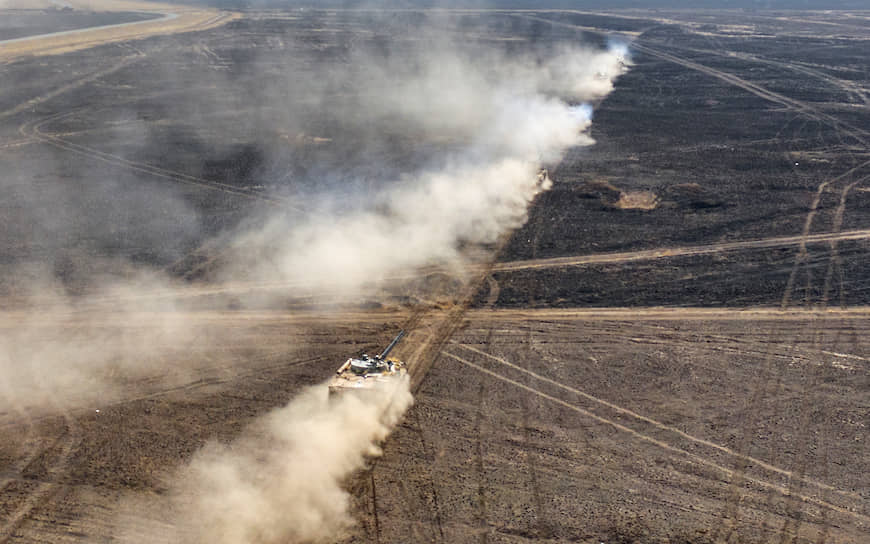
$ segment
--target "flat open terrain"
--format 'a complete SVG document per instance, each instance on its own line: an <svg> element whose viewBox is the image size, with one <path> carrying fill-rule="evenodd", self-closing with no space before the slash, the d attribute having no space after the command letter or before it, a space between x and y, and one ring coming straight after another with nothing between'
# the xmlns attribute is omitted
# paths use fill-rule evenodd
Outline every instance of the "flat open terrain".
<svg viewBox="0 0 870 544"><path fill-rule="evenodd" d="M3 19L0 23L0 41L10 40L54 32L62 32L97 26L146 20L155 17L146 14L128 13L85 13L52 11L48 12L32 10L4 10Z"/></svg>
<svg viewBox="0 0 870 544"><path fill-rule="evenodd" d="M121 511L130 501L155 502L166 492L166 479L209 440L230 441L259 416L284 404L305 386L323 382L348 355L374 351L403 326L411 333L398 351L412 366L416 403L365 470L348 482L356 524L347 542L855 543L870 540L870 339L870 285L866 274L870 244L870 73L870 15L865 12L621 12L491 11L439 13L435 23L460 44L520 51L583 41L600 44L616 33L631 41L633 65L595 110L591 133L597 144L573 150L549 171L555 186L534 199L527 223L492 246L464 282L442 272L362 295L354 305L287 295L287 286L217 282L212 274L229 249L225 235L271 208L302 217L322 194L367 195L456 142L414 134L387 120L374 128L353 113L357 89L318 77L326 64L353 73L357 51L389 51L401 61L402 45L419 39L423 11L245 11L223 26L79 49L63 55L24 57L0 65L0 108L0 294L0 335L49 347L56 330L69 330L79 359L89 338L118 338L124 346L98 366L106 394L44 400L37 373L31 392L5 392L0 464L0 542L117 542L139 530L137 541L159 541L148 530L160 521L150 510ZM186 299L162 306L160 295L81 297L110 276L129 274L129 264L164 272L185 286ZM54 291L29 298L25 289L49 270ZM234 301L261 292L256 303ZM56 306L58 292L73 302Z"/></svg>
<svg viewBox="0 0 870 544"><path fill-rule="evenodd" d="M39 55L54 55L93 47L104 44L122 42L153 36L214 28L236 17L233 13L212 9L175 6L153 2L143 2L119 0L74 0L70 2L51 2L44 4L40 2L22 3L12 0L9 5L0 5L0 14L4 20L0 24L0 62L7 63L12 60Z"/></svg>

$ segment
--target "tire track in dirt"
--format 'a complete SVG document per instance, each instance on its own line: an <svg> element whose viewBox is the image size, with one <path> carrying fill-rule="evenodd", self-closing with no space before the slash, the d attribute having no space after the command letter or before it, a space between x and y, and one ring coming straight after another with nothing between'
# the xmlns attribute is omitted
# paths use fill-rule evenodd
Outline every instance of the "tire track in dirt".
<svg viewBox="0 0 870 544"><path fill-rule="evenodd" d="M830 115L820 112L806 103L770 91L733 75L635 43L634 48L660 58L709 75L741 88L764 99L778 103L800 114L830 125L837 131L838 136L844 133L855 140L865 145L867 132L842 122ZM834 178L823 181L818 187L814 201L808 214L803 233L799 239L799 249L781 303L781 308L788 307L794 290L796 277L800 267L807 259L807 245L810 241L810 229L822 195L829 185L839 181L865 167L869 163L865 162L843 174ZM732 500L723 512L724 522L719 533L721 541L727 542L731 539L742 497L740 489L745 476L747 465L745 459L737 459L732 484ZM767 362L759 384L749 406L758 406L767 388L772 368L772 356ZM740 451L747 453L751 444L751 429L757 425L757 411L753 411L755 415L746 420L743 433L744 439ZM837 265L836 238L831 241L831 266ZM845 199L852 186L846 186L841 195L841 201L845 206ZM808 273L807 297L811 291L811 277ZM783 539L789 531L790 527L783 527ZM790 491L798 491L798 487L790 485ZM793 511L798 510L792 500ZM794 525L794 531L799 527L799 523ZM778 387L779 375L774 386ZM798 472L804 471L799 465ZM823 298L827 301L827 292Z"/></svg>
<svg viewBox="0 0 870 544"><path fill-rule="evenodd" d="M521 401L522 409L522 418L521 423L525 447L523 453L532 493L532 500L534 507L535 524L533 533L536 539L551 539L554 535L546 520L547 514L544 506L543 493L537 468L540 459L534 453L531 422L531 413L535 409L540 412L539 407L533 405L529 396L523 396ZM529 326L526 339L529 356L529 361L534 360L532 342L533 331ZM532 386L531 377L526 373L526 385Z"/></svg>
<svg viewBox="0 0 870 544"><path fill-rule="evenodd" d="M673 445L649 435L631 428L624 424L597 414L571 403L476 364L450 352L444 352L445 356L459 363L530 393L581 414L600 423L610 426L622 432L672 453L689 459L694 462L716 470L728 478L733 478L735 474L734 470L709 459ZM838 513L844 517L866 523L870 522L870 517L854 511L848 508L833 504L810 495L799 494L798 498L807 503L811 503ZM789 488L744 474L743 480L765 490L773 489L785 497L789 494Z"/></svg>
<svg viewBox="0 0 870 544"><path fill-rule="evenodd" d="M835 269L839 271L839 302L841 307L846 306L845 293L845 286L843 274L842 259L839 253L837 245L838 240L833 239L829 241L831 256L829 266L825 276L822 299L822 306L825 307L829 304L829 297ZM847 199L852 190L870 180L870 176L866 176L854 181L846 186L841 193L837 208L834 212L832 229L835 233L840 231L843 223Z"/></svg>
<svg viewBox="0 0 870 544"><path fill-rule="evenodd" d="M26 138L24 139L7 142L0 144L0 149L5 149L21 147L35 143L40 141L36 139Z"/></svg>
<svg viewBox="0 0 870 544"><path fill-rule="evenodd" d="M437 486L432 471L432 466L437 460L437 455L424 436L424 432L415 412L411 411L407 417L407 421L401 426L416 435L420 448L419 452L423 462L418 464L420 468L417 474L424 482L420 485L412 485L402 480L396 481L396 491L401 498L400 503L404 512L403 517L407 529L402 534L412 534L411 542L445 542L445 537ZM372 519L371 523L362 523L370 537L375 543L380 543L383 538L379 515L377 510L376 473L381 457L372 459L369 466L361 475L366 484L369 502L368 514ZM351 484L351 491L357 497L361 492L360 485ZM420 514L426 514L429 519L421 519ZM367 530L370 524L373 531ZM360 481L359 475L355 480Z"/></svg>
<svg viewBox="0 0 870 544"><path fill-rule="evenodd" d="M23 525L36 509L47 503L59 489L69 469L69 463L74 452L81 442L81 430L72 415L64 414L66 430L53 445L39 453L44 457L54 457L54 461L45 468L45 480L38 480L30 478L22 479L32 486L32 490L22 497L21 505L8 516L0 529L0 543L4 544L13 539L17 530ZM41 455L37 455L23 468L24 472L37 463Z"/></svg>
<svg viewBox="0 0 870 544"><path fill-rule="evenodd" d="M798 457L794 477L790 477L788 487L791 495L786 498L786 507L790 513L782 525L780 532L780 544L787 544L795 541L802 524L804 515L803 506L796 498L803 490L805 486L804 476L808 468L810 453L818 449L822 449L824 458L828 457L829 442L818 433L826 433L827 426L822 425L820 430L815 433L811 432L815 401L812 394L801 395L801 420L798 426L802 443L806 445ZM824 279L819 306L826 309L830 300L834 270L840 270L840 304L845 307L845 288L842 272L842 263L837 247L837 240L829 241L830 253L829 263ZM838 204L833 213L832 232L840 232L844 218L847 198L852 189L866 181L870 176L865 176L846 185L840 193ZM822 371L820 366L811 369L803 390L812 392L817 390L822 380ZM822 334L820 326L811 327L815 339L813 344L817 350L822 351ZM838 327L833 344L838 345L842 327ZM822 496L831 491L822 489ZM810 292L810 286L807 287L807 297Z"/></svg>
<svg viewBox="0 0 870 544"><path fill-rule="evenodd" d="M289 206L301 212L300 208L282 199L259 194L234 186L134 161L131 161L119 156L74 143L54 135L42 131L43 126L81 112L79 110L54 115L40 120L26 122L19 129L19 133L28 138L34 138L42 142L60 149L115 166L169 180L206 189L220 191L225 193L266 202L273 205Z"/></svg>
<svg viewBox="0 0 870 544"><path fill-rule="evenodd" d="M737 77L636 43L634 48L723 80L767 100L775 102L806 116L828 124L837 129L838 136L844 133L865 145L866 132L848 125L829 115L818 111L806 103L775 93ZM833 182L842 177L824 181L819 187L815 201L808 215L803 235L799 239L799 250L782 300L781 309L788 307L794 291L796 274L807 257L806 247L809 242L809 232L821 196ZM742 498L742 494L739 489L747 479L745 458L735 464L731 483L732 499L723 513L725 532L719 534L722 541L730 540L734 523ZM774 392L779 386L781 376L773 371L769 357L752 401L750 407L758 406L764 392L769 388L771 377L775 377ZM750 432L757 422L757 415L746 420L744 424L744 442L740 451L745 454L750 446ZM796 535L802 510L793 511L793 518L798 519L793 528L783 527L782 534L784 539ZM830 271L837 265L836 241L831 246ZM808 268L806 296L811 294L812 277ZM841 194L841 202L844 202L850 188L846 187ZM825 289L823 300L826 305L829 289ZM786 489L786 496L792 491L801 489ZM795 487L792 480L788 488ZM826 285L830 286L830 280L826 280ZM801 463L797 471L802 472ZM569 27L574 25L562 24Z"/></svg>
<svg viewBox="0 0 870 544"><path fill-rule="evenodd" d="M587 255L503 262L496 263L492 268L492 272L507 272L581 266L592 264L613 264L652 260L686 256L701 256L741 250L772 249L797 245L801 254L805 256L807 244L860 240L870 239L870 229L866 229L815 234L809 234L807 230L812 221L804 226L805 232L799 235L730 242L723 242L705 245L660 248L630 252L592 254ZM815 214L822 194L829 184L870 166L870 160L834 179L826 182L824 186L817 189L816 198L811 206L811 213Z"/></svg>
<svg viewBox="0 0 870 544"><path fill-rule="evenodd" d="M766 355L752 394L744 412L740 445L735 449L743 455L734 459L734 470L729 486L729 497L726 501L720 515L722 522L717 528L715 533L717 542L730 543L737 537L738 523L746 494L744 488L751 463L747 458L751 449L754 437L761 424L761 409L764 399L777 398L775 394L782 389L783 371L777 371L775 350L772 346ZM817 214L823 196L829 187L859 170L864 165L859 165L834 178L825 178L818 186L806 217L796 253L779 307L783 309L790 307L796 286L796 279L799 272L805 269L807 277L807 284L804 294L803 307L809 307L811 292L811 269L809 265L808 241L811 235L812 224ZM768 526L776 497L776 491L771 489L768 494L766 503L768 507L764 514L764 524ZM793 342L783 341L783 345L797 346L797 338L818 330L808 321ZM790 475L785 495L787 502L793 489L793 482ZM780 533L782 539L796 534L787 533L788 527L783 527ZM806 122L798 130L796 134L803 130ZM824 144L824 139L820 137L820 144ZM778 460L775 452L773 461ZM793 508L789 513L795 516Z"/></svg>
<svg viewBox="0 0 870 544"><path fill-rule="evenodd" d="M782 535L790 539L800 531L802 523L808 521L821 537L830 533L832 522L835 529L838 525L836 518L830 518L828 510L824 505L812 505L810 514L805 513L806 502L803 497L808 496L818 497L822 503L835 503L844 507L844 498L849 504L858 505L864 504L864 499L857 493L840 490L836 494L827 490L833 486L819 488L806 484L805 471L811 466L807 464L808 459L800 459L791 470L783 473L778 479L783 482L767 489L767 507L758 508L766 503L759 499L759 494L751 495L751 506L743 502L743 508L750 508L755 516L762 515L768 520L772 515L776 520L762 523L758 526L772 528L776 525ZM798 439L796 443L814 443L825 461L828 457L824 426L815 425L816 430L809 434L811 430L809 417L812 412L813 395L803 397L803 421L796 428L806 430L804 438ZM541 353L541 357L553 364L546 367L562 368L566 365L564 361L548 358L546 353ZM556 330L552 332L558 338L569 337L573 334L571 330ZM811 366L811 372L821 373L821 366ZM813 344L820 353L821 343L817 338ZM652 436L673 444L673 440L666 440L658 433ZM807 383L804 388L812 391L815 383ZM627 425L625 418L611 418ZM701 453L696 448L682 448L697 453ZM661 343L668 343L670 336L665 336ZM771 465L776 465L776 458L768 460ZM729 466L728 461L718 462L722 466ZM562 383L548 382L552 385L562 386ZM838 333L844 327L833 327ZM820 330L819 326L810 326L815 330ZM826 480L823 473L820 477L822 481ZM614 327L615 331L621 330L621 327ZM520 345L512 349L523 349ZM760 475L754 470L756 479ZM758 341L764 341L764 334ZM798 376L802 376L802 371L798 371ZM464 349L471 347L463 344ZM746 487L742 496L746 495ZM784 528L780 526L780 522L784 524ZM514 365L518 370L520 365ZM859 511L861 506L855 506ZM781 512L787 513L784 517ZM781 452L777 449L774 453ZM769 481L768 477L762 478Z"/></svg>
<svg viewBox="0 0 870 544"><path fill-rule="evenodd" d="M117 400L99 403L100 408L104 410L146 400L163 397L177 393L186 392L212 386L216 386L254 377L259 377L275 372L279 373L289 368L310 364L330 359L331 355L320 355L312 357L294 360L283 359L277 363L264 366L255 366L249 370L228 375L198 378L179 385L160 389L156 391L130 396ZM229 371L239 368L239 364L228 364L220 366L210 366L199 369L192 369L215 374L225 374ZM281 358L286 355L286 351L279 351L259 357L247 358L248 363L253 362ZM77 408L67 412L67 416L74 422L74 417L92 413L92 408ZM57 417L56 414L46 414L29 418L32 424L49 421ZM6 423L0 423L0 429L12 429L20 424L14 421ZM35 455L31 455L31 460L40 454L38 450Z"/></svg>
<svg viewBox="0 0 870 544"><path fill-rule="evenodd" d="M38 96L32 98L12 108L0 112L0 120L35 108L34 107L73 90L80 88L101 78L128 67L144 59L145 55L140 52L123 57L120 61L108 67L93 72L81 78L75 80ZM42 141L32 135L25 135L26 139Z"/></svg>
<svg viewBox="0 0 870 544"><path fill-rule="evenodd" d="M35 432L35 422L25 414L20 414L26 421L26 434L22 435L18 435L18 442L26 445L26 449L18 455L16 461L3 468L3 476L0 480L0 497L6 496L8 489L19 479L22 472L33 463L36 458L47 448L38 439Z"/></svg>
<svg viewBox="0 0 870 544"><path fill-rule="evenodd" d="M467 320L525 321L541 320L586 321L720 321L796 321L803 322L812 318L827 319L848 319L862 321L870 319L870 306L842 309L823 309L814 308L804 309L769 307L709 308L673 307L577 308L570 309L554 308L481 310L477 309L468 310Z"/></svg>
<svg viewBox="0 0 870 544"><path fill-rule="evenodd" d="M374 469L369 471L370 498L371 502L371 512L374 524L374 540L376 544L380 544L381 540L381 534L380 523L377 508L377 503L376 486L374 474Z"/></svg>
<svg viewBox="0 0 870 544"><path fill-rule="evenodd" d="M780 105L816 120L821 121L846 134L866 146L868 142L867 138L868 134L866 130L852 126L843 122L831 115L820 111L806 103L769 90L757 84L750 82L732 74L647 46L637 42L632 43L632 48L650 55L685 67L719 79L753 94L761 98Z"/></svg>
<svg viewBox="0 0 870 544"><path fill-rule="evenodd" d="M870 105L870 100L861 86L852 81L838 78L799 63L775 60L744 52L728 51L723 47L719 50L680 46L675 44L667 44L657 43L657 45L698 53L762 64L783 68L806 75L840 89L857 97L866 105Z"/></svg>
<svg viewBox="0 0 870 544"><path fill-rule="evenodd" d="M816 433L810 434L810 426L813 421L813 401L805 394L801 408L802 418L799 428L804 429L804 443L813 443L822 450L823 463L822 468L823 474L827 474L830 443L826 436L830 425L820 425L820 430ZM839 254L836 241L830 241L831 257L824 281L821 303L822 308L829 306L834 270L839 270L839 302L841 307L846 307L845 284L843 273L842 260ZM800 503L793 496L789 498L788 505L795 514L786 520L781 530L781 544L795 541L786 537L791 533L798 534L802 521L802 512ZM835 233L841 229L849 193L856 187L868 180L870 176L865 176L844 187L833 216L832 229ZM803 449L797 472L799 477L791 481L790 489L795 496L803 491L804 483L801 477L805 474L809 461L809 453L813 448ZM821 368L817 367L811 374L808 390L815 391L822 381ZM825 526L818 542L824 543L830 529L827 517L828 510L823 510ZM822 344L820 328L816 328L816 347L821 351ZM845 327L838 327L834 345L839 345L839 340ZM825 498L826 490L822 490L822 497Z"/></svg>
<svg viewBox="0 0 870 544"><path fill-rule="evenodd" d="M862 144L867 146L868 131L845 123L835 117L820 111L809 104L766 89L761 86L743 79L735 75L703 65L693 61L679 57L640 43L645 38L642 34L630 44L632 49L643 52L650 55L703 73L729 83L755 95L817 120L825 122L835 128L844 132ZM553 26L576 29L580 31L587 30L580 26L517 12L513 12L512 16L545 23Z"/></svg>
<svg viewBox="0 0 870 544"><path fill-rule="evenodd" d="M486 397L486 383L482 380L479 384L476 402L473 432L475 438L474 451L474 461L477 480L476 522L478 535L478 544L489 544L489 532L486 495L487 489L487 482L484 458L483 437L484 409ZM487 331L484 342L487 346L492 340L495 326L490 326Z"/></svg>
<svg viewBox="0 0 870 544"><path fill-rule="evenodd" d="M645 324L640 320L613 321L616 326L612 328L604 326L591 329L593 334L603 334L620 342L656 346L677 346L683 344L691 347L696 350L748 355L754 357L764 357L771 354L766 335L747 332L742 337L705 333L701 340L696 332L681 334L678 326L670 327ZM808 365L824 356L830 356L846 362L837 368L853 371L870 370L870 359L860 356L821 349L817 346L811 347L796 345L785 347L773 353L776 358L794 363L799 362ZM573 336L577 335L581 328L546 317L544 319L550 332L566 339L557 343L574 345ZM499 345L509 346L525 342L500 337L497 341ZM718 368L695 360L694 364L714 372ZM584 322L581 329L588 331L591 327ZM820 324L824 322L818 314L813 314ZM852 328L845 326L846 320L842 320L844 330ZM553 339L548 339L545 344L554 344ZM631 333L621 333L625 329L631 329ZM759 344L767 349L758 348Z"/></svg>
<svg viewBox="0 0 870 544"><path fill-rule="evenodd" d="M475 436L475 467L477 474L478 485L477 490L477 514L478 540L479 544L488 544L488 522L486 498L486 477L482 439L483 412L486 388L482 380L479 386L476 407L476 412L473 432Z"/></svg>
<svg viewBox="0 0 870 544"><path fill-rule="evenodd" d="M417 308L402 326L408 336L407 343L418 345L412 357L404 359L414 361L409 366L412 394L418 394L429 371L442 356L444 348L459 329L465 326L464 318L477 294L490 275L494 260L509 239L510 233L505 233L498 241L490 259L472 270L475 272L456 296L456 303L446 311L425 307ZM444 542L445 537L436 484L431 467L425 464L423 470L430 494L431 505L422 507L428 510L437 530L437 537L433 534L428 540L436 540ZM422 427L419 423L413 423L408 426L417 434L423 452L431 450L424 437ZM413 504L411 492L400 481L399 492L406 499L405 504ZM423 535L416 534L419 527L412 526L411 532L420 542ZM484 485L479 482L479 500L483 500ZM375 459L370 470L373 475L379 461ZM481 508L481 519L485 519L485 503ZM411 408L408 418L416 417L416 412ZM481 531L483 542L487 541L486 531ZM431 317L429 324L424 320ZM414 338L421 335L425 337L418 339ZM376 539L381 539L378 531ZM420 330L424 325L426 330Z"/></svg>
<svg viewBox="0 0 870 544"><path fill-rule="evenodd" d="M841 237L843 233L828 233L821 235L814 235L810 234L813 222L817 214L822 197L829 186L842 180L870 166L870 161L866 161L836 177L824 181L818 186L803 226L802 234L798 238L798 249L790 276L787 282L786 288L779 306L783 308L790 306L792 294L794 290L796 278L800 265L806 262L808 255L807 244L812 243L824 242L833 243L853 239L849 237ZM841 199L844 209L847 192L845 190ZM857 183L861 182L870 176L863 176ZM849 191L852 186L847 186ZM841 216L843 211L838 212Z"/></svg>
<svg viewBox="0 0 870 544"><path fill-rule="evenodd" d="M412 357L404 359L413 361L409 366L409 373L411 380L411 390L415 395L419 392L428 373L440 357L443 348L454 334L463 324L463 316L470 306L474 296L485 280L487 274L478 274L461 290L456 304L445 312L434 310L428 307L419 307L402 325L402 329L406 331L408 345L416 343L417 347ZM415 536L415 541L435 541L444 542L445 538L436 482L430 463L423 463L421 470L429 500L420 498L414 490L399 482L398 491L403 496L403 504L411 510L411 505L419 505L419 509L428 513L437 534L424 535L421 531L425 529L419 524L412 523L410 532ZM425 438L422 426L418 421L409 421L408 427L416 434L421 448L421 453L430 452L433 461L437 457ZM374 498L375 475L380 459L374 459L369 469L370 493ZM379 520L377 522L376 503L372 502L372 515L377 543L381 540ZM417 417L413 407L408 416L411 420ZM426 324L427 318L432 318L432 322ZM416 336L425 336L417 340Z"/></svg>
<svg viewBox="0 0 870 544"><path fill-rule="evenodd" d="M810 421L808 417L811 410L811 399L821 379L821 367L810 368L810 374L803 387L802 423L798 427L802 442L806 447L799 453L794 472L799 478L789 477L786 504L790 513L780 530L781 544L796 539L804 515L803 504L795 497L805 486L803 479L813 444L826 450L828 446L826 442L819 443L816 436L810 434ZM785 308L791 304L796 284L797 275L802 268L806 271L806 284L802 306L809 307L812 303L813 279L807 246L813 223L818 213L820 203L824 193L865 168L867 162L860 163L851 152L853 164L859 163L840 175L826 179L820 183L806 218L798 251L795 257L780 307ZM732 483L731 491L732 501L723 511L724 523L718 528L721 541L730 542L736 532L736 522L743 497L740 490L747 466L746 460L738 460L735 466L737 476ZM773 352L772 350L765 363L761 381L749 406L757 407L764 398L770 398L782 388L782 371L774 373ZM839 268L842 277L842 268L837 249L837 237L833 236L828 242L830 248L827 271L818 308L827 310L834 268ZM840 191L839 203L833 214L831 235L840 233L847 198L850 191L870 176L864 176L847 184ZM751 410L751 415L745 419L741 451L747 454L751 445L751 438L759 424L760 410ZM821 329L810 320L801 335L810 334L816 339L815 345L817 350L821 350ZM768 498L769 509L764 517L770 517L775 499L772 491ZM833 125L837 130L836 134L841 146L847 147L842 137L843 129ZM845 303L844 284L841 280L841 300ZM822 147L826 144L820 131L817 136ZM774 452L774 462L778 453ZM797 340L792 345L797 346Z"/></svg>
<svg viewBox="0 0 870 544"><path fill-rule="evenodd" d="M717 451L733 458L739 458L758 467L786 478L793 478L794 472L777 467L757 458L743 454L735 450L685 432L676 427L662 423L653 419L575 388L568 386L510 362L503 358L489 354L470 345L453 343L455 345L522 373L534 379L574 394L594 403L607 408L621 415L634 419L692 442L697 445ZM807 481L815 487L836 493L850 500L860 499L861 497L849 492L845 492L827 484L814 480ZM546 356L555 363L562 363L562 361L550 356ZM541 354L534 354L535 359L541 358Z"/></svg>
<svg viewBox="0 0 870 544"><path fill-rule="evenodd" d="M540 412L540 407L533 404L534 397L523 396L521 400L522 412L521 422L524 444L522 455L526 465L534 510L535 525L530 528L530 533L534 535L536 539L552 538L553 534L546 520L548 516L544 506L543 493L538 472L539 459L534 450L532 432L532 411ZM537 250L540 241L542 229L542 219L539 214L530 228L533 234L530 240L532 256L533 259L537 258ZM528 327L526 333L526 348L529 355L528 361L534 360L533 347L533 327ZM533 292L529 293L528 306L534 307L536 303ZM531 377L526 374L526 384L531 386ZM493 306L497 300L497 292ZM485 345L490 345L488 341ZM492 277L491 273L488 277Z"/></svg>
<svg viewBox="0 0 870 544"><path fill-rule="evenodd" d="M809 456L809 452L820 445L816 436L811 432L813 411L810 405L811 401L811 395L803 395L803 399L800 422L798 426L800 441L804 446L801 450L802 454L799 455L793 473L789 478L787 487L788 493L785 498L787 515L780 529L780 544L785 544L796 541L805 512L798 497L803 494L806 482L805 476ZM810 376L803 391L813 391L820 383L820 368L816 367L810 371ZM814 344L820 344L821 335L816 328ZM827 490L823 488L821 492L822 498ZM770 499L767 504L773 504Z"/></svg>

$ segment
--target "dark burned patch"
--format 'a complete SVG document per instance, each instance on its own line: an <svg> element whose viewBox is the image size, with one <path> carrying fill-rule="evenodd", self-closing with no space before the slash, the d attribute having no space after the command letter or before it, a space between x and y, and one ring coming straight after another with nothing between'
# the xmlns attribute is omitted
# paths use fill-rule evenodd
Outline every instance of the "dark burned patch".
<svg viewBox="0 0 870 544"><path fill-rule="evenodd" d="M241 144L231 147L223 156L204 159L202 170L204 178L231 183L235 185L246 186L256 183L265 161L265 154L262 149L254 144Z"/></svg>
<svg viewBox="0 0 870 544"><path fill-rule="evenodd" d="M579 198L584 199L597 199L606 205L614 205L619 199L622 191L608 181L604 180L595 180L586 182L581 185L574 191Z"/></svg>
<svg viewBox="0 0 870 544"><path fill-rule="evenodd" d="M726 204L715 192L696 183L684 183L667 187L665 191L666 196L680 206L685 207L699 209L720 207Z"/></svg>

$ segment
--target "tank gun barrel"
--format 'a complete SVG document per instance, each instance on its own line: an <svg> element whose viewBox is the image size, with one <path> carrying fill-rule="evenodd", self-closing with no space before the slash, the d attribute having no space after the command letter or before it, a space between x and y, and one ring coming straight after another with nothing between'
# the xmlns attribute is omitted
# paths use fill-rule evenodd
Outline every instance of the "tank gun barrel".
<svg viewBox="0 0 870 544"><path fill-rule="evenodd" d="M402 338L406 332L404 330L400 330L398 334L379 356L378 358L381 359L385 358L395 346Z"/></svg>

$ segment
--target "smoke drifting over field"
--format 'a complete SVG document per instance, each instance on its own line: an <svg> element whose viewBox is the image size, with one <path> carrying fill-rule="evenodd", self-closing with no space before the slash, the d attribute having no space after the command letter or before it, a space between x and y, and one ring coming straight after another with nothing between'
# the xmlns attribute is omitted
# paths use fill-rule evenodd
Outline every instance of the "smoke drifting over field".
<svg viewBox="0 0 870 544"><path fill-rule="evenodd" d="M305 285L304 293L354 296L363 287L426 265L440 265L461 273L465 262L462 249L488 243L524 223L529 202L551 182L539 176L539 167L557 162L566 148L593 143L584 131L590 126L592 106L612 89L612 81L624 71L624 51L566 47L544 53L507 53L478 45L465 51L432 35L401 55L357 53L348 66L316 66L309 93L329 88L354 89L342 99L320 104L323 114L348 118L348 125L370 131L359 135L363 149L371 140L387 146L380 130L429 145L425 159L405 168L383 165L391 177L364 194L332 179L315 180L313 201L301 202L307 213L276 213L274 207L248 220L242 228L225 235L224 251L209 275L231 285L240 282L275 285ZM196 213L174 188L109 177L88 161L69 163L63 154L55 159L64 175L84 176L91 180L79 194L61 186L41 188L35 197L26 171L20 170L4 181L17 205L5 233L7 247L34 247L48 254L48 268L20 266L4 280L4 291L15 294L19 311L4 317L0 355L0 403L27 409L50 397L55 408L78 407L123 393L125 377L151 377L155 382L183 380L185 364L166 355L211 336L193 329L178 312L198 289L176 283L160 273L104 252L119 238L163 259L171 258L198 228ZM273 89L258 96L264 109L281 107L282 94ZM145 139L145 127L135 125L121 136ZM176 219L171 224L152 216L151 210L161 210ZM302 115L291 102L284 120ZM109 209L102 205L106 194L118 195ZM240 293L234 301L244 307L249 301ZM27 231L15 225L36 225ZM82 277L86 287L76 287Z"/></svg>
<svg viewBox="0 0 870 544"><path fill-rule="evenodd" d="M328 397L326 386L318 385L304 390L287 405L260 418L231 444L209 443L194 455L191 461L167 478L167 494L156 503L132 497L123 504L119 521L118 540L132 544L145 541L157 543L248 544L335 542L354 523L349 513L350 497L344 486L348 477L363 466L367 460L381 455L380 445L412 403L408 378L404 377L366 394L347 393L336 397ZM142 525L143 511L155 521Z"/></svg>
<svg viewBox="0 0 870 544"><path fill-rule="evenodd" d="M557 161L568 147L592 143L584 133L590 124L591 108L585 102L601 98L612 89L612 79L624 70L619 53L567 50L539 65L528 60L486 59L495 70L457 55L440 54L423 59L423 68L407 79L393 77L391 89L380 89L385 104L395 104L408 120L428 130L461 139L462 149L448 154L432 166L401 179L379 197L373 209L357 209L346 215L326 214L326 218L290 224L282 217L268 219L265 227L248 233L240 246L262 253L265 246L274 254L263 262L244 252L229 262L258 262L253 275L258 280L282 279L333 290L340 288L353 292L365 283L423 265L453 263L460 259L459 243L487 243L523 223L529 202L541 191L549 188L550 180L537 174L541 164ZM192 461L184 487L194 510L183 517L199 520L188 540L219 543L278 542L314 542L332 540L351 523L347 513L348 497L339 484L361 465L364 453L389 430L377 417L384 410L383 401L365 404L351 396L329 406L322 389L313 389L266 419L261 435L230 448L208 447ZM397 420L411 402L406 383L388 408L388 421ZM445 86L444 66L451 76ZM239 277L237 268L228 277Z"/></svg>
<svg viewBox="0 0 870 544"><path fill-rule="evenodd" d="M407 377L366 397L347 394L329 400L325 387L319 386L306 390L285 407L264 417L240 440L229 446L211 444L199 452L182 474L177 488L180 513L177 524L180 530L178 541L217 544L240 544L294 542L318 542L332 540L353 523L348 514L349 496L342 486L348 476L363 465L366 455L379 455L378 443L384 439L412 402Z"/></svg>
<svg viewBox="0 0 870 544"><path fill-rule="evenodd" d="M557 163L568 148L592 144L588 134L593 104L612 90L614 80L626 69L624 51L568 47L538 54L507 53L478 46L467 52L440 40L427 40L397 61L388 55L352 58L353 73L344 74L345 67L318 69L311 85L353 90L335 116L353 116L353 128L367 127L375 135L381 126L431 146L431 151L408 167L392 165L382 170L392 176L367 195L324 178L314 202L300 202L306 213L265 211L245 221L242 227L223 236L221 257L209 276L225 283L304 285L306 291L353 296L367 285L431 264L461 270L467 263L464 249L492 243L524 222L529 203L552 183L540 168ZM159 384L182 382L195 357L177 357L190 347L222 336L232 341L232 332L198 328L185 319L186 301L197 289L123 260L81 256L76 270L114 270L78 292L37 272L19 280L16 292L37 295L4 317L0 354L0 408L66 410L123 398L129 381L141 377ZM349 397L328 403L323 386L307 391L287 406L261 419L232 446L209 445L195 456L174 486L181 533L172 537L183 542L236 543L318 542L335 538L350 522L342 480L361 466L412 401L405 382L400 389L372 402ZM174 214L188 209L163 191L158 198L141 200ZM177 237L154 220L154 232L130 232L139 240ZM91 205L52 216L76 218L99 209ZM261 109L284 107L280 92L262 94L270 100ZM101 240L100 220L83 227L90 239ZM286 117L303 116L302 107L287 105ZM65 229L62 224L45 235L46 241ZM243 306L249 301L239 294L236 303Z"/></svg>
<svg viewBox="0 0 870 544"><path fill-rule="evenodd" d="M363 93L362 105L376 124L382 116L399 114L403 121L425 135L449 142L444 153L416 171L406 173L362 206L338 211L328 194L319 213L301 221L276 214L242 236L224 277L297 283L334 292L338 288L352 293L361 286L425 265L461 265L460 247L466 244L486 244L524 223L529 202L549 185L538 177L540 166L557 162L567 148L594 143L584 132L591 123L590 101L599 100L612 90L613 80L625 70L624 57L617 48L607 51L565 48L550 58L510 57L489 52L471 57L449 49L421 52L412 67L374 65L368 71L372 89Z"/></svg>

